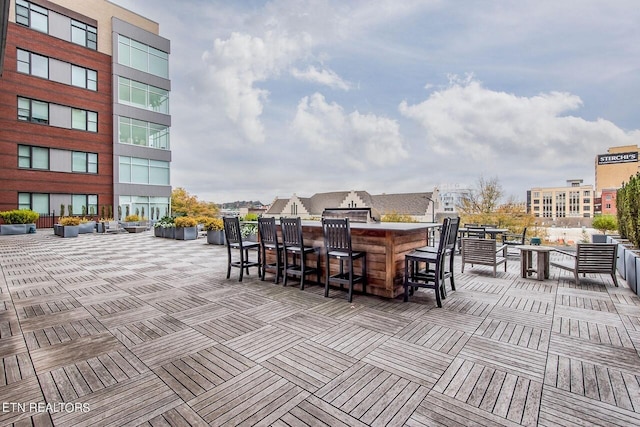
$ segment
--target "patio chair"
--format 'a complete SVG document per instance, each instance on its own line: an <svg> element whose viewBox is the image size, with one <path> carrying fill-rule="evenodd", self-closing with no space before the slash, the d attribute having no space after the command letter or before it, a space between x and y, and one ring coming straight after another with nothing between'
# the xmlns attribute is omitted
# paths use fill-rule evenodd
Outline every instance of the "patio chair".
<svg viewBox="0 0 640 427"><path fill-rule="evenodd" d="M275 278L274 283L278 283L283 274L283 247L278 241L276 221L275 218L264 218L260 217L258 220L258 229L260 238L260 242L262 254L262 265L261 280L265 280L266 270L275 274ZM274 261L270 263L267 262L267 254L268 252L272 254L274 258Z"/></svg>
<svg viewBox="0 0 640 427"><path fill-rule="evenodd" d="M486 235L485 227L467 227L466 236L468 238L485 239Z"/></svg>
<svg viewBox="0 0 640 427"><path fill-rule="evenodd" d="M126 231L122 228L122 227L118 221L109 221L105 223L107 225L103 228L104 233L118 233Z"/></svg>
<svg viewBox="0 0 640 427"><path fill-rule="evenodd" d="M339 284L342 290L344 285L348 285L348 300L351 304L353 294L354 284L358 283L362 283L362 292L366 293L367 276L366 259L366 252L362 251L354 251L352 247L351 232L348 218L341 219L323 219L322 222L324 241L327 255L327 267L325 283L325 297L328 297L330 284L334 283ZM337 259L339 262L339 272L335 274L331 275L331 259ZM358 276L354 272L354 261L361 259L361 272ZM347 264L345 269L345 260Z"/></svg>
<svg viewBox="0 0 640 427"><path fill-rule="evenodd" d="M445 279L449 278L451 284L452 290L455 290L455 285L453 277L453 262L459 218L452 219L446 218L443 225L443 229L440 238L438 247L433 251L430 246L427 252L422 248L413 251L405 255L404 300L407 303L409 295L413 295L414 289L418 287L422 287L434 289L435 293L437 306L442 307L441 299L446 298L446 292ZM421 263L425 263L425 269L420 269ZM434 268L430 269L429 264L434 264ZM446 260L448 256L449 260L448 269Z"/></svg>
<svg viewBox="0 0 640 427"><path fill-rule="evenodd" d="M497 273L497 266L504 263L504 270L507 271L507 259L503 256L499 256L499 252L503 254L506 247L506 245L497 246L496 240L492 239L485 239L463 238L462 241L462 249L461 272L464 273L464 268L465 264L472 264L472 266L476 264L489 266L493 267L493 276L496 277Z"/></svg>
<svg viewBox="0 0 640 427"><path fill-rule="evenodd" d="M315 274L317 283L320 283L320 248L312 246L305 246L303 241L301 220L299 217L295 218L287 218L281 217L280 220L282 234L284 267L284 286L286 286L289 274L300 278L300 289L304 290L306 275ZM315 267L310 266L307 256L310 254L316 254L316 263ZM289 262L289 256L291 256L291 262Z"/></svg>
<svg viewBox="0 0 640 427"><path fill-rule="evenodd" d="M573 272L575 278L575 282L578 286L580 280L579 274L583 273L583 277L588 273L610 274L616 287L618 287L618 283L616 275L617 245L608 243L577 243L577 251L575 254L557 249L555 251L571 258L571 262L555 261L551 261L550 264L561 269Z"/></svg>
<svg viewBox="0 0 640 427"><path fill-rule="evenodd" d="M507 232L502 234L502 244L507 246L504 252L505 257L510 246L526 245L526 237L527 227L524 227L522 234L515 233L511 233Z"/></svg>
<svg viewBox="0 0 640 427"><path fill-rule="evenodd" d="M240 225L238 217L223 217L224 228L228 255L227 279L230 278L231 267L240 268L239 281L242 282L244 270L249 275L249 267L257 267L260 275L261 259L259 243L246 241L242 240ZM257 251L257 261L251 261L249 257L249 251ZM239 260L234 260L232 254L232 250L239 250Z"/></svg>

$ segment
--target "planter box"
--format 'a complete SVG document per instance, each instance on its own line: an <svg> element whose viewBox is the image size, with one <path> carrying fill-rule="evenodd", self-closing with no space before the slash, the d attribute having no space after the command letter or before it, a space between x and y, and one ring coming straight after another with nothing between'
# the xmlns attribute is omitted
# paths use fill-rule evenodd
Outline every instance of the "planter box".
<svg viewBox="0 0 640 427"><path fill-rule="evenodd" d="M58 228L58 235L64 238L73 237L78 237L79 231L80 226L65 226L59 225Z"/></svg>
<svg viewBox="0 0 640 427"><path fill-rule="evenodd" d="M608 236L603 234L595 234L593 235L592 236L592 243L607 243L607 240Z"/></svg>
<svg viewBox="0 0 640 427"><path fill-rule="evenodd" d="M225 243L225 239L224 230L208 230L207 233L207 243L209 244L220 245L224 245Z"/></svg>
<svg viewBox="0 0 640 427"><path fill-rule="evenodd" d="M618 246L618 256L616 266L618 273L622 278L626 280L626 276L625 257L626 248L625 245L619 243Z"/></svg>
<svg viewBox="0 0 640 427"><path fill-rule="evenodd" d="M161 227L154 227L154 236L157 237L163 237L163 228Z"/></svg>
<svg viewBox="0 0 640 427"><path fill-rule="evenodd" d="M180 240L195 240L197 237L198 232L196 226L192 227L176 227L175 230L175 239Z"/></svg>
<svg viewBox="0 0 640 427"><path fill-rule="evenodd" d="M106 227L105 223L103 222L96 222L96 232L99 233L105 233Z"/></svg>
<svg viewBox="0 0 640 427"><path fill-rule="evenodd" d="M85 223L81 223L78 227L79 227L79 232L80 234L84 234L93 233L95 229L95 225L96 225L95 221L89 221Z"/></svg>
<svg viewBox="0 0 640 427"><path fill-rule="evenodd" d="M628 285L637 295L638 289L637 283L638 277L637 273L638 269L638 263L640 259L640 251L636 250L631 250L627 249L625 253L626 279Z"/></svg>
<svg viewBox="0 0 640 427"><path fill-rule="evenodd" d="M33 226L33 232L35 232L35 224L2 224L0 227L0 235L12 235L25 234L30 233Z"/></svg>
<svg viewBox="0 0 640 427"><path fill-rule="evenodd" d="M168 228L163 228L163 237L166 238L175 239L175 227L166 227Z"/></svg>
<svg viewBox="0 0 640 427"><path fill-rule="evenodd" d="M247 236L248 237L243 238L244 241L253 242L257 242L258 240L257 235L258 234L254 233Z"/></svg>

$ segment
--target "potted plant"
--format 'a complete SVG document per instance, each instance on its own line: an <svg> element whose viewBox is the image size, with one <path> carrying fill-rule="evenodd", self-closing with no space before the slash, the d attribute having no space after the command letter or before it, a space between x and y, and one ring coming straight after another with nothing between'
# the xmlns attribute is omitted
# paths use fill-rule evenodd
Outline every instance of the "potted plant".
<svg viewBox="0 0 640 427"><path fill-rule="evenodd" d="M39 217L39 214L31 210L25 209L19 209L2 212L0 212L0 216L4 222L0 227L0 235L9 235L20 234L35 233L36 227L35 223Z"/></svg>
<svg viewBox="0 0 640 427"><path fill-rule="evenodd" d="M80 218L76 217L63 217L59 219L58 230L58 235L62 237L77 237L79 233Z"/></svg>
<svg viewBox="0 0 640 427"><path fill-rule="evenodd" d="M122 225L124 227L132 227L139 226L140 218L140 216L136 214L126 215Z"/></svg>
<svg viewBox="0 0 640 427"><path fill-rule="evenodd" d="M217 245L225 245L224 226L222 218L210 218L204 223L204 228L207 232L207 243Z"/></svg>
<svg viewBox="0 0 640 427"><path fill-rule="evenodd" d="M248 223L244 223L246 224L242 224L240 232L243 239L247 241L253 242L257 242L257 226L256 224Z"/></svg>
<svg viewBox="0 0 640 427"><path fill-rule="evenodd" d="M170 216L164 216L154 224L154 234L156 237L175 238L175 227L174 218Z"/></svg>
<svg viewBox="0 0 640 427"><path fill-rule="evenodd" d="M614 231L618 229L618 225L616 217L612 215L599 215L594 218L592 223L592 227L602 232L602 235L594 234L592 237L592 243L607 243L607 231Z"/></svg>
<svg viewBox="0 0 640 427"><path fill-rule="evenodd" d="M197 222L195 218L189 217L177 217L174 222L175 224L175 239L180 240L195 240L197 237Z"/></svg>

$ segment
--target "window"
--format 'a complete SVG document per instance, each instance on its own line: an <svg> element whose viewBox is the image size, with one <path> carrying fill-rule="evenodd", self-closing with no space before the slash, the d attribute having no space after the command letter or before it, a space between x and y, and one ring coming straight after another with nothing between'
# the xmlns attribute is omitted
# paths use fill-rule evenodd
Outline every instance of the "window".
<svg viewBox="0 0 640 427"><path fill-rule="evenodd" d="M78 215L83 213L92 215L97 213L97 195L73 194L71 197L72 205L74 214Z"/></svg>
<svg viewBox="0 0 640 427"><path fill-rule="evenodd" d="M89 111L77 109L72 109L72 129L86 130L92 132L97 132L97 113Z"/></svg>
<svg viewBox="0 0 640 427"><path fill-rule="evenodd" d="M586 190L583 192L583 196L588 197L591 195L591 191L590 190Z"/></svg>
<svg viewBox="0 0 640 427"><path fill-rule="evenodd" d="M47 57L19 49L17 51L17 71L22 73L44 78L49 79L49 66Z"/></svg>
<svg viewBox="0 0 640 427"><path fill-rule="evenodd" d="M611 205L612 204L608 203L606 205L605 203L605 208L607 209L611 209Z"/></svg>
<svg viewBox="0 0 640 427"><path fill-rule="evenodd" d="M49 123L49 108L48 103L24 98L18 97L18 119L20 120L38 123Z"/></svg>
<svg viewBox="0 0 640 427"><path fill-rule="evenodd" d="M49 149L40 147L22 145L18 145L18 168L38 169L49 170Z"/></svg>
<svg viewBox="0 0 640 427"><path fill-rule="evenodd" d="M16 0L16 22L20 24L41 32L48 33L48 10L24 0Z"/></svg>
<svg viewBox="0 0 640 427"><path fill-rule="evenodd" d="M97 91L97 72L93 70L77 66L72 64L71 70L72 68L71 84L78 87L85 88L90 90Z"/></svg>
<svg viewBox="0 0 640 427"><path fill-rule="evenodd" d="M87 47L94 50L97 50L97 29L94 27L72 19L71 24L71 41L76 44Z"/></svg>
<svg viewBox="0 0 640 427"><path fill-rule="evenodd" d="M605 200L612 200L612 196L611 194L607 194L605 197Z"/></svg>
<svg viewBox="0 0 640 427"><path fill-rule="evenodd" d="M119 77L119 87L118 91L120 103L134 106L152 111L169 114L169 92L165 90L152 86L121 77Z"/></svg>
<svg viewBox="0 0 640 427"><path fill-rule="evenodd" d="M18 209L30 209L36 212L41 214L45 214L50 213L49 200L49 194L35 193L18 193Z"/></svg>
<svg viewBox="0 0 640 427"><path fill-rule="evenodd" d="M86 173L90 173L97 174L97 153L73 152L72 155L72 172Z"/></svg>
<svg viewBox="0 0 640 427"><path fill-rule="evenodd" d="M533 195L533 197L538 198L540 197L540 193L538 192L534 192Z"/></svg>
<svg viewBox="0 0 640 427"><path fill-rule="evenodd" d="M590 211L590 207L592 206L589 205L585 205L583 208L584 211Z"/></svg>
<svg viewBox="0 0 640 427"><path fill-rule="evenodd" d="M131 157L121 156L119 160L119 183L125 183L148 184L155 185L169 185L170 181L170 175L169 162Z"/></svg>
<svg viewBox="0 0 640 427"><path fill-rule="evenodd" d="M169 128L166 126L129 118L125 117L119 117L119 139L120 143L137 145L169 150Z"/></svg>
<svg viewBox="0 0 640 427"><path fill-rule="evenodd" d="M145 72L164 78L168 78L169 73L168 66L168 54L152 47L123 36L119 34L118 39L118 63Z"/></svg>

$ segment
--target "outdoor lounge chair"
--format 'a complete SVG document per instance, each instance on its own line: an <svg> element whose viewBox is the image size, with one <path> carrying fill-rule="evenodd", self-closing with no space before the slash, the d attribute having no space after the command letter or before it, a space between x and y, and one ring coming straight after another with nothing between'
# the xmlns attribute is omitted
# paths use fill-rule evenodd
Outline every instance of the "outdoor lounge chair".
<svg viewBox="0 0 640 427"><path fill-rule="evenodd" d="M498 264L504 264L505 273L507 270L507 258L499 255L499 252L502 256L507 245L502 245L498 248L495 239L485 239L463 238L462 241L462 252L461 271L463 274L465 264L477 264L491 266L493 267L493 276L496 277Z"/></svg>
<svg viewBox="0 0 640 427"><path fill-rule="evenodd" d="M526 237L527 227L524 227L522 234L514 233L506 233L502 234L502 244L507 246L504 252L505 257L507 253L508 247L512 246L525 245L526 243Z"/></svg>
<svg viewBox="0 0 640 427"><path fill-rule="evenodd" d="M616 287L618 287L616 275L617 245L608 243L577 243L577 251L575 254L556 249L555 251L573 259L569 262L555 261L550 261L550 265L573 272L576 284L580 281L579 274L593 273L610 274Z"/></svg>

